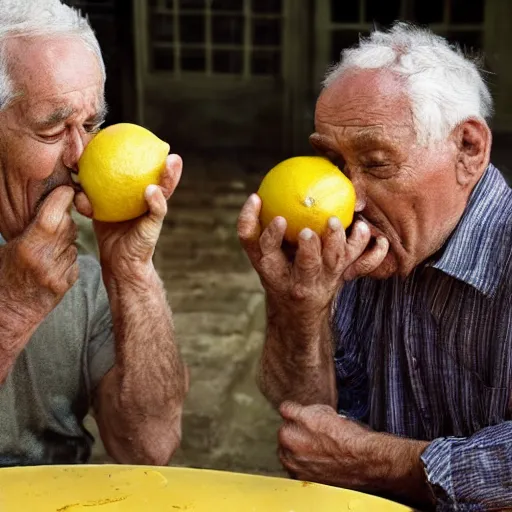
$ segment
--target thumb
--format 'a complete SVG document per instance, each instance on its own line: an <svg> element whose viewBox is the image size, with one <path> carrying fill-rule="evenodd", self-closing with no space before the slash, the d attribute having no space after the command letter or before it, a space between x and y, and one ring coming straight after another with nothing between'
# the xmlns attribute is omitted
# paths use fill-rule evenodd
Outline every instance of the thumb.
<svg viewBox="0 0 512 512"><path fill-rule="evenodd" d="M303 406L295 402L289 401L285 401L281 403L279 408L279 412L283 418L283 419L291 421L296 421L300 419L302 412L304 408Z"/></svg>
<svg viewBox="0 0 512 512"><path fill-rule="evenodd" d="M74 188L67 186L59 186L52 191L44 200L35 218L36 224L49 233L55 233L59 227L60 224L72 206L75 193Z"/></svg>
<svg viewBox="0 0 512 512"><path fill-rule="evenodd" d="M167 157L165 167L160 179L159 185L163 192L165 198L169 199L174 192L181 178L183 166L183 162L180 156L176 154L172 154Z"/></svg>
<svg viewBox="0 0 512 512"><path fill-rule="evenodd" d="M154 246L158 240L163 222L164 219L167 213L167 203L162 190L158 185L149 185L145 191L145 198L149 207L149 212L139 220L139 233L142 239L150 246Z"/></svg>

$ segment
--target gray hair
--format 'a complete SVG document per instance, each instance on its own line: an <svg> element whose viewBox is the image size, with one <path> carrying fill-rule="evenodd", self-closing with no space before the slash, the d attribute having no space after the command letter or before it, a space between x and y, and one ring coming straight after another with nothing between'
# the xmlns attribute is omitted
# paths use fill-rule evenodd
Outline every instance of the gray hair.
<svg viewBox="0 0 512 512"><path fill-rule="evenodd" d="M78 10L62 4L60 0L0 0L0 110L4 109L11 102L15 95L14 86L9 75L10 68L6 42L13 37L30 37L75 36L81 39L87 47L91 49L98 58L101 68L104 81L106 76L104 63L102 58L100 46L88 21Z"/></svg>
<svg viewBox="0 0 512 512"><path fill-rule="evenodd" d="M491 94L476 63L465 56L458 46L450 45L447 40L427 30L399 21L388 31L375 31L367 38L363 38L357 46L343 51L339 62L329 69L322 85L326 88L349 69L388 69L404 80L406 91L411 101L414 125L419 143L427 145L433 141L443 140L460 123L470 118L477 118L487 122L492 115L493 107Z"/></svg>

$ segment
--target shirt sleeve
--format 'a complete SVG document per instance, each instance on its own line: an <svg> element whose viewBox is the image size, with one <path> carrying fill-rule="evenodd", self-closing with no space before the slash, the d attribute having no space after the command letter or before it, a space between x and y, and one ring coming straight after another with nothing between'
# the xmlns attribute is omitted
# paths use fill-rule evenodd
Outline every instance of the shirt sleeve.
<svg viewBox="0 0 512 512"><path fill-rule="evenodd" d="M89 317L88 322L88 338L86 342L84 357L84 372L88 393L92 394L106 373L115 365L115 348L112 318L107 293L101 277L101 270L97 261L91 257L81 257L80 270L88 298Z"/></svg>
<svg viewBox="0 0 512 512"><path fill-rule="evenodd" d="M501 424L484 428L470 437L465 438L451 437L435 439L423 453L422 458L428 480L437 499L437 511L455 510L471 511L502 510L512 505L512 420Z"/></svg>

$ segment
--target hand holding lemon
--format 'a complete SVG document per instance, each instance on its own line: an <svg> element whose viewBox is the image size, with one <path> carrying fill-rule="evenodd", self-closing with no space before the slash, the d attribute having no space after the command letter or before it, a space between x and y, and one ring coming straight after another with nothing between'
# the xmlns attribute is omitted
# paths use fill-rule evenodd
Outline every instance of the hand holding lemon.
<svg viewBox="0 0 512 512"><path fill-rule="evenodd" d="M269 321L280 324L277 329L292 330L299 320L310 328L328 320L335 295L345 281L371 272L381 264L388 251L388 242L381 236L373 246L369 246L371 236L369 226L359 219L355 222L348 237L344 231L353 221L356 198L354 187L335 165L320 157L296 157L281 162L264 177L257 194L253 194L246 202L239 216L238 227L239 238L266 291L269 310ZM293 258L289 258L283 247L284 239L297 247ZM299 332L295 334L300 338L304 334Z"/></svg>
<svg viewBox="0 0 512 512"><path fill-rule="evenodd" d="M150 264L167 209L167 201L177 185L181 176L182 164L181 158L176 155L168 155L169 145L141 126L121 122L99 132L86 147L78 163L78 181L83 190L76 196L75 203L79 212L93 218L102 263L109 266L116 274L122 268L123 275L129 278L145 265Z"/></svg>
<svg viewBox="0 0 512 512"><path fill-rule="evenodd" d="M165 162L171 146L143 127L127 123L120 123L106 128L97 134L85 149L78 163L79 171L78 180L91 204L94 219L106 222L119 222L133 219L145 213L149 209L144 196L146 188L150 185L158 185L165 168Z"/></svg>

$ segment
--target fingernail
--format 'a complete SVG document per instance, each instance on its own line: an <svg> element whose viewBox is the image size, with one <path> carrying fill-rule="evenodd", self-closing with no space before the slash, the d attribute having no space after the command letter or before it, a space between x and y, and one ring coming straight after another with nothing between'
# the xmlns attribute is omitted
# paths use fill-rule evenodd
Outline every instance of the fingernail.
<svg viewBox="0 0 512 512"><path fill-rule="evenodd" d="M328 224L329 228L333 231L336 231L340 229L341 228L341 224L340 220L336 217L333 216L328 219Z"/></svg>
<svg viewBox="0 0 512 512"><path fill-rule="evenodd" d="M358 221L356 227L359 231L362 234L366 234L369 232L369 228L367 224L366 223L362 221Z"/></svg>
<svg viewBox="0 0 512 512"><path fill-rule="evenodd" d="M305 228L300 232L299 237L302 239L306 241L310 240L313 236L313 231L309 228Z"/></svg>
<svg viewBox="0 0 512 512"><path fill-rule="evenodd" d="M148 185L145 191L145 194L146 198L150 198L151 196L155 194L158 189L158 187L157 185L151 184L152 185Z"/></svg>
<svg viewBox="0 0 512 512"><path fill-rule="evenodd" d="M258 196L255 194L251 194L249 198L250 203L253 205L257 205L258 201Z"/></svg>
<svg viewBox="0 0 512 512"><path fill-rule="evenodd" d="M275 218L275 224L278 226L276 227L282 228L286 226L286 221L284 217L281 217L279 216Z"/></svg>

